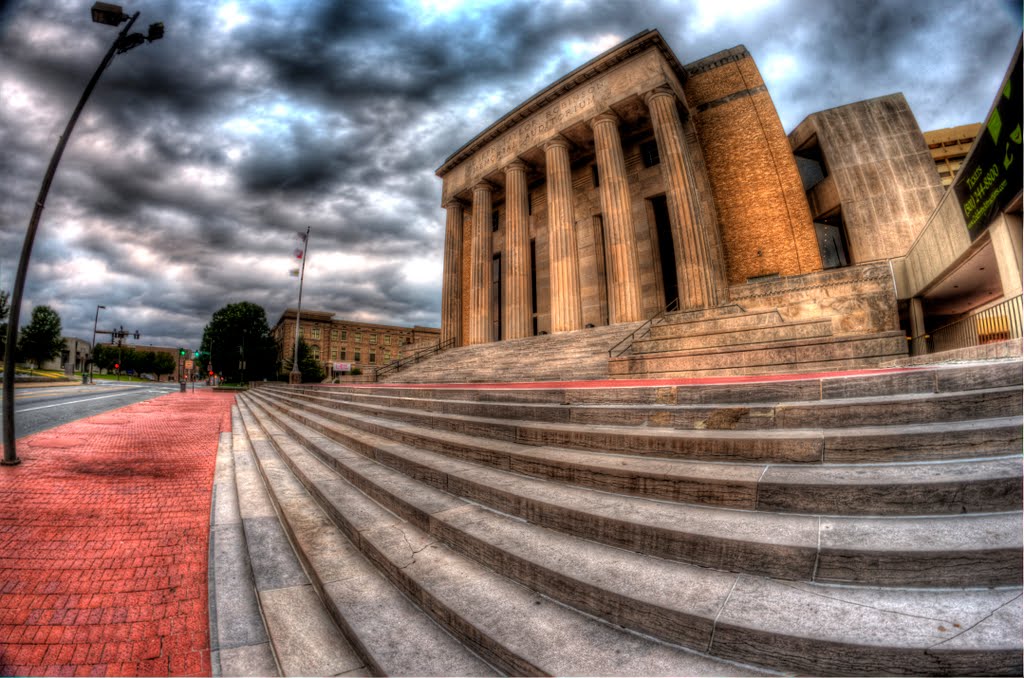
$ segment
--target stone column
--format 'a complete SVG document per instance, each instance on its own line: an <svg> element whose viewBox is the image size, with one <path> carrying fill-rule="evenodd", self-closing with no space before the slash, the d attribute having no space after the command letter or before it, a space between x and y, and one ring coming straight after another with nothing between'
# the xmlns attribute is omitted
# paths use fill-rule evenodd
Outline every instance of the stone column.
<svg viewBox="0 0 1024 678"><path fill-rule="evenodd" d="M676 97L668 88L659 88L644 96L650 111L666 186L667 204L673 232L681 310L696 309L717 305L718 293L711 256L712 249L695 218L691 203L691 183L686 167L682 126L676 108Z"/></svg>
<svg viewBox="0 0 1024 678"><path fill-rule="evenodd" d="M468 333L468 345L490 342L492 333L490 291L491 282L490 275L492 255L491 233L492 189L491 185L485 182L479 182L473 190L469 304Z"/></svg>
<svg viewBox="0 0 1024 678"><path fill-rule="evenodd" d="M445 204L446 214L446 228L444 258L443 287L442 293L441 342L453 339L456 346L461 344L462 304L462 258L463 236L463 203L453 200Z"/></svg>
<svg viewBox="0 0 1024 678"><path fill-rule="evenodd" d="M530 285L528 202L526 175L527 164L517 159L505 168L506 184L505 190L506 218L505 236L504 279L503 283L505 296L503 326L505 340L532 336L532 315Z"/></svg>
<svg viewBox="0 0 1024 678"><path fill-rule="evenodd" d="M630 322L642 319L641 285L634 224L624 158L618 127L618 118L614 113L608 112L595 117L590 123L594 133L596 157L600 181L600 198L605 229L605 247L608 254L608 280L610 310L610 323Z"/></svg>
<svg viewBox="0 0 1024 678"><path fill-rule="evenodd" d="M569 142L563 137L557 136L543 144L546 159L551 299L551 333L582 329L582 315L577 250L574 222L574 209L569 154Z"/></svg>

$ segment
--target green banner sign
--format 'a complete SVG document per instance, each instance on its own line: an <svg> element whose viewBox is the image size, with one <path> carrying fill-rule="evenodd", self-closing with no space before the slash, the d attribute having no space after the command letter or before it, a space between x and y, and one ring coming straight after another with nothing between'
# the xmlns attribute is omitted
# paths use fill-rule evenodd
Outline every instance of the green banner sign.
<svg viewBox="0 0 1024 678"><path fill-rule="evenodd" d="M1022 167L1024 151L1022 145L1022 88L1022 69L1021 54L1019 50L1008 80L1004 82L1000 95L961 170L954 185L954 190L964 215L968 231L973 242L1022 189Z"/></svg>

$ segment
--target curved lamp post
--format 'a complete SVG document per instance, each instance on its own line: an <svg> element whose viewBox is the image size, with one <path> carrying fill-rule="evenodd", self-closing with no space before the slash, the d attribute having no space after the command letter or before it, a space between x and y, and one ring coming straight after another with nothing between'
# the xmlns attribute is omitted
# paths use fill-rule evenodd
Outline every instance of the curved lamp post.
<svg viewBox="0 0 1024 678"><path fill-rule="evenodd" d="M4 360L3 389L3 458L0 465L10 466L21 463L16 454L15 443L14 415L15 345L18 333L20 309L31 251L41 215L50 186L67 142L80 114L103 72L116 54L123 53L146 42L151 42L163 37L164 30L162 22L150 25L147 36L140 33L129 34L130 29L138 17L139 11L129 17L119 6L97 1L92 8L93 22L116 26L128 21L113 43L90 80L72 114L52 156L41 186L27 230L11 295L9 320L7 334L7 348Z"/></svg>

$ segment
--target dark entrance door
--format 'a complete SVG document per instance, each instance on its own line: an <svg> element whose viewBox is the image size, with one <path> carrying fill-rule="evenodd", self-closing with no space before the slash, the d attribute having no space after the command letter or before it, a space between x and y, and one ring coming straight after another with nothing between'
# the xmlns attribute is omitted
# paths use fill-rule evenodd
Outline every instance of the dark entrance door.
<svg viewBox="0 0 1024 678"><path fill-rule="evenodd" d="M667 200L665 196L658 196L650 199L654 215L656 229L664 295L664 303L666 307L678 298L679 294L677 278L676 263L671 228L671 224L667 207Z"/></svg>

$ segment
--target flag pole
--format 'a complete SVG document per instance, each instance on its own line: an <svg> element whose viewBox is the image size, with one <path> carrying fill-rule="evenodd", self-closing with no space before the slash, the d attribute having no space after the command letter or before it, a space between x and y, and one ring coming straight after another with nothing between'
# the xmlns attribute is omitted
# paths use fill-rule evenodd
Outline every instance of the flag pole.
<svg viewBox="0 0 1024 678"><path fill-rule="evenodd" d="M289 384L300 384L302 381L302 376L299 367L299 357L300 323L302 293L304 280L304 270L308 248L308 241L311 227L307 226L307 230L303 239L302 262L300 272L300 277L298 301L298 305L296 314L293 365L292 369L289 375Z"/></svg>

